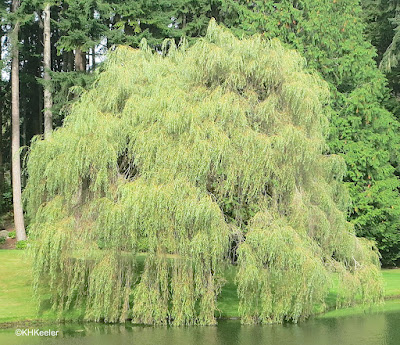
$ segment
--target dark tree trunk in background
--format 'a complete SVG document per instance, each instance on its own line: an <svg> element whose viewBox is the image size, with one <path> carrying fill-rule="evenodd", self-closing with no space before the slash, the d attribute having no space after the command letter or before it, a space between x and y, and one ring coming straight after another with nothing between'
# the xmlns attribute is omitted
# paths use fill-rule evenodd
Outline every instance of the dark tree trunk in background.
<svg viewBox="0 0 400 345"><path fill-rule="evenodd" d="M76 48L75 53L75 69L76 71L85 72L86 70L86 53L81 50L81 48Z"/></svg>
<svg viewBox="0 0 400 345"><path fill-rule="evenodd" d="M72 51L68 51L70 52L67 52L67 71L73 71L74 67L74 55Z"/></svg>
<svg viewBox="0 0 400 345"><path fill-rule="evenodd" d="M37 110L38 108L37 129L38 129L37 134L39 134L43 133L42 127L42 123L43 103L43 94L42 89L40 83L38 86L39 90L38 95L38 105Z"/></svg>
<svg viewBox="0 0 400 345"><path fill-rule="evenodd" d="M96 46L93 46L92 51L92 56L91 54L92 62L92 71L94 71L96 67L96 63L95 59L96 55L96 51L95 50Z"/></svg>

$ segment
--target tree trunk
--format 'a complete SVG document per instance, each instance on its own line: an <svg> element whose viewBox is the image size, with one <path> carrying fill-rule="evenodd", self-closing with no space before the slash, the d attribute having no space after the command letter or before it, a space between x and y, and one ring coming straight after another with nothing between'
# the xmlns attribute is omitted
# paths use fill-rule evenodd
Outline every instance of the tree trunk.
<svg viewBox="0 0 400 345"><path fill-rule="evenodd" d="M127 23L124 26L124 31L125 35L129 36L133 36L134 35L134 31L132 26Z"/></svg>
<svg viewBox="0 0 400 345"><path fill-rule="evenodd" d="M53 129L52 120L52 104L53 106L52 98L52 94L50 90L50 82L51 78L50 74L51 68L51 46L50 23L50 5L46 3L44 11L44 58L43 62L44 72L44 78L45 82L44 87L44 135L45 139L49 137Z"/></svg>
<svg viewBox="0 0 400 345"><path fill-rule="evenodd" d="M4 108L2 105L0 108L0 201L3 196L4 188L4 176L3 157L3 147L2 143L3 119L3 112ZM0 27L1 32L0 39L0 51L1 53L3 47L2 44L3 32ZM3 96L3 84L1 84L0 88L0 97L5 97L5 92Z"/></svg>
<svg viewBox="0 0 400 345"><path fill-rule="evenodd" d="M14 25L11 36L12 63L11 68L12 108L12 177L13 197L14 219L17 241L26 240L26 234L24 224L21 191L21 170L20 155L19 151L20 147L20 130L19 97L19 55L18 38L20 23L17 21ZM12 12L16 12L19 6L19 0L13 0L12 5Z"/></svg>
<svg viewBox="0 0 400 345"><path fill-rule="evenodd" d="M82 52L81 48L76 48L75 53L75 69L76 71L85 72L86 70L86 53L84 52Z"/></svg>
<svg viewBox="0 0 400 345"><path fill-rule="evenodd" d="M182 28L183 30L186 26L186 15L184 12L183 17L182 24Z"/></svg>
<svg viewBox="0 0 400 345"><path fill-rule="evenodd" d="M2 136L3 126L2 128L3 121L3 108L0 108L0 198L4 197L3 196L4 188L4 176L3 157L3 153L2 148L3 150L2 141Z"/></svg>
<svg viewBox="0 0 400 345"><path fill-rule="evenodd" d="M39 83L38 101L38 114L37 121L38 125L37 130L38 128L37 134L39 134L39 136L42 132L42 126L43 104L43 94L41 89L41 85Z"/></svg>
<svg viewBox="0 0 400 345"><path fill-rule="evenodd" d="M92 71L94 71L96 67L96 62L95 60L96 56L96 52L95 50L96 46L94 45L92 49L92 53L91 58L92 56Z"/></svg>
<svg viewBox="0 0 400 345"><path fill-rule="evenodd" d="M66 51L63 51L62 54L62 71L65 72L68 70L68 56Z"/></svg>

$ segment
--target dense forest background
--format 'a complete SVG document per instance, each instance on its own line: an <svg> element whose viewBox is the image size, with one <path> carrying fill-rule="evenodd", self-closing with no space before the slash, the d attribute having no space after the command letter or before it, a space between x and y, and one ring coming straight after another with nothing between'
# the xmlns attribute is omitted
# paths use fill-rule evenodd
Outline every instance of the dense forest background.
<svg viewBox="0 0 400 345"><path fill-rule="evenodd" d="M168 38L180 44L184 36L189 45L204 35L211 18L231 29L239 38L259 33L266 39L278 37L287 47L295 49L306 58L308 68L317 71L329 84L331 99L330 133L326 152L340 154L346 160L347 172L344 180L349 189L352 205L347 218L354 223L358 235L375 240L382 256L382 264L391 266L400 264L400 143L399 128L400 106L399 102L400 88L400 6L397 0L284 0L280 1L210 0L135 1L71 0L59 1L1 1L1 47L0 126L0 213L5 214L12 209L11 162L12 118L11 114L12 74L12 60L18 61L19 95L20 134L23 190L27 179L24 162L34 137L62 126L65 117L82 92L92 86L108 51L121 44L139 47L144 37L151 49L164 55L169 48ZM46 52L46 29L50 44ZM17 51L17 60L13 54Z"/></svg>

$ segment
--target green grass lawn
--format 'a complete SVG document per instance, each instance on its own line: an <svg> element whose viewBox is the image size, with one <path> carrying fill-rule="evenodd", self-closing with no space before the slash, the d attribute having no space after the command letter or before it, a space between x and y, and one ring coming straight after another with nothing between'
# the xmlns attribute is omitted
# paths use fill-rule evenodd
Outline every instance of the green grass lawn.
<svg viewBox="0 0 400 345"><path fill-rule="evenodd" d="M56 313L51 310L50 307L39 309L37 301L33 298L32 283L32 278L29 260L26 256L26 252L22 250L0 250L0 324L10 323L24 321L46 320L53 321L57 319ZM63 315L63 319L72 320L81 318L82 311L75 310ZM47 304L44 298L42 306Z"/></svg>
<svg viewBox="0 0 400 345"><path fill-rule="evenodd" d="M400 298L400 268L396 269L383 269L382 272L383 277L384 281L385 292L385 296L390 297L396 296Z"/></svg>
<svg viewBox="0 0 400 345"><path fill-rule="evenodd" d="M37 318L35 303L32 299L31 277L31 273L29 265L24 259L24 251L10 250L0 250L0 322L8 322L17 320Z"/></svg>
<svg viewBox="0 0 400 345"><path fill-rule="evenodd" d="M374 306L368 306L360 305L352 307L339 309L335 309L335 302L338 288L334 287L326 299L329 311L323 314L317 316L317 318L326 318L348 316L355 315L359 315L367 313L385 312L392 311L400 311L400 269L382 269L382 274L384 282L384 287L385 303Z"/></svg>
<svg viewBox="0 0 400 345"><path fill-rule="evenodd" d="M26 252L17 250L0 250L0 324L15 322L39 320L52 321L57 319L56 313L47 308L37 309L37 302L33 299L32 286L32 279L29 260L26 256ZM400 310L400 269L386 269L382 271L385 287L385 294L386 298L391 298L398 297L399 299L388 300L385 304L368 308L361 306L343 309L333 310L317 317L336 317L348 315L361 314L369 311L374 312L396 310ZM232 318L239 317L238 308L239 303L236 292L236 287L234 280L236 268L231 266L226 269L225 276L227 281L218 299L218 310L215 316L225 318ZM82 317L82 310L75 310L68 314L63 315L63 319L68 320L75 320ZM327 298L327 304L330 309L334 308L336 293L334 288ZM138 261L140 265L143 265L144 257L140 256Z"/></svg>
<svg viewBox="0 0 400 345"><path fill-rule="evenodd" d="M30 264L25 251L15 250L0 250L0 324L18 321L28 321L40 319L45 319L54 320L55 314L49 310L42 311L38 310L36 301L33 297L32 288L32 278Z"/></svg>
<svg viewBox="0 0 400 345"><path fill-rule="evenodd" d="M334 318L348 316L358 315L362 315L368 313L388 312L393 311L400 311L400 299L390 299L385 301L382 305L372 306L369 307L361 305L347 308L339 309L334 309L327 312L323 314L317 315L316 318Z"/></svg>
<svg viewBox="0 0 400 345"><path fill-rule="evenodd" d="M227 280L225 284L222 288L221 294L219 295L218 302L218 310L216 314L217 317L226 318L234 318L239 317L238 309L239 303L236 290L237 290L235 283L234 283L236 271L236 267L231 266L226 269L225 274L225 279Z"/></svg>

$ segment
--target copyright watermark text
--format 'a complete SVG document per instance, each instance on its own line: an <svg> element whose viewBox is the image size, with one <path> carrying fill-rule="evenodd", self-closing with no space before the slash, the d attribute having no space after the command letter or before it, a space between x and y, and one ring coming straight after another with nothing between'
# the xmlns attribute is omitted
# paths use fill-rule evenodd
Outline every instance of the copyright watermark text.
<svg viewBox="0 0 400 345"><path fill-rule="evenodd" d="M60 331L49 330L51 329L46 330L34 329L16 329L15 334L17 336L30 336L49 337L54 337L58 336L59 332Z"/></svg>

